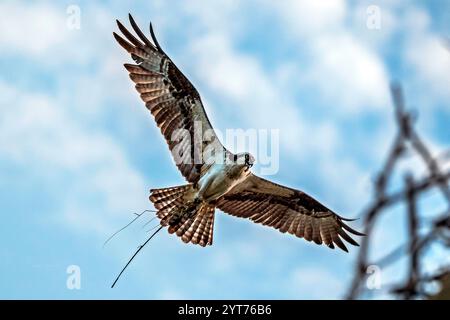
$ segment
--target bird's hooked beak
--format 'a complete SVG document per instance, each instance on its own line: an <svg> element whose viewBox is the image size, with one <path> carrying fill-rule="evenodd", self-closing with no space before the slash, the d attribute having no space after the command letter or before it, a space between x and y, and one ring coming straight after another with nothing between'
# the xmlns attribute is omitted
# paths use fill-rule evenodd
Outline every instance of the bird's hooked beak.
<svg viewBox="0 0 450 320"><path fill-rule="evenodd" d="M247 158L245 160L245 167L244 171L247 172L253 167L253 162L249 161L251 160Z"/></svg>

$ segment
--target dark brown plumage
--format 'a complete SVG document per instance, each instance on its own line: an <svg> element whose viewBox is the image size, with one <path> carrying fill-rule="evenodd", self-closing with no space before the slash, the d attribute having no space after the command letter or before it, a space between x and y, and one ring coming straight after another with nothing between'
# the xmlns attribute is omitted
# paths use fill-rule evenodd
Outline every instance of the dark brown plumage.
<svg viewBox="0 0 450 320"><path fill-rule="evenodd" d="M124 64L141 98L154 117L172 152L176 151L179 157L175 158L176 165L188 182L195 183L200 177L203 164L194 162L195 150L201 155L203 150L211 144L216 144L217 148L225 151L214 133L209 141L204 141L199 145L194 145L194 122L202 132L214 132L204 109L199 93L191 83L164 52L159 45L150 24L151 35L155 45L150 42L138 27L131 15L129 15L130 24L140 39L134 36L117 20L117 24L126 40L117 34L113 33L116 40L131 56L137 64ZM184 148L173 150L178 144L185 139ZM180 129L189 131L189 135L176 134Z"/></svg>
<svg viewBox="0 0 450 320"><path fill-rule="evenodd" d="M251 174L247 179L219 199L216 205L221 210L237 217L248 218L254 222L273 227L284 233L287 232L309 241L313 241L317 244L324 244L333 249L335 244L344 251L348 251L341 238L353 245L359 245L348 235L347 231L355 235L363 235L343 223L350 220L341 217L333 212L305 193L301 191L282 186Z"/></svg>

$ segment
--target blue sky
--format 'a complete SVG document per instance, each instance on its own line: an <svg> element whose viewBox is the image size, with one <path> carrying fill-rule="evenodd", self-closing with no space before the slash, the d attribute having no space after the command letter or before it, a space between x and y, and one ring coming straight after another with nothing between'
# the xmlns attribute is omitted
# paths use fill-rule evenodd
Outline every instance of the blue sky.
<svg viewBox="0 0 450 320"><path fill-rule="evenodd" d="M408 103L419 115L417 126L436 154L448 147L450 138L450 89L450 55L442 40L450 37L450 9L447 1L282 1L148 1L129 4L123 1L1 1L0 7L0 106L0 199L2 206L0 261L0 298L135 298L139 299L202 298L332 299L342 297L351 279L357 248L351 248L349 254L327 249L264 227L217 212L214 245L206 249L182 243L178 238L162 233L138 256L114 290L110 289L111 282L134 250L148 235L147 228L142 227L149 215L102 248L107 237L132 219L134 213L150 208L148 189L181 184L183 179L174 166L164 141L135 91L121 64L131 61L112 37L116 17L125 23L130 11L145 31L151 19L161 45L199 90L213 125L221 131L231 128L280 129L280 167L278 173L267 178L306 191L346 217L356 217L370 200L373 177L381 165L395 132L388 83L397 79L404 87ZM400 206L386 216L377 232L373 256L380 256L403 241L405 228ZM81 269L81 290L68 290L66 268L75 264ZM67 28L67 8L75 4L80 11L80 29ZM381 20L380 29L369 29L367 9L371 4L379 7ZM432 216L444 208L440 198L432 194L423 201ZM403 272L401 262L382 272L383 283L389 283ZM424 170L416 159L409 159L399 171L411 170L418 178ZM449 256L436 249L427 267L432 269Z"/></svg>

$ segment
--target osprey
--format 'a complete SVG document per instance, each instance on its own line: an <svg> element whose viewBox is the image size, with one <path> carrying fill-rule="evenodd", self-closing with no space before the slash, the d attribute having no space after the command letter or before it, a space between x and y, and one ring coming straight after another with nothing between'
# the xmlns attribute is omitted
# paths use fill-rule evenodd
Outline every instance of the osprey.
<svg viewBox="0 0 450 320"><path fill-rule="evenodd" d="M302 191L283 186L254 175L250 170L256 159L248 153L233 154L220 144L204 109L199 93L162 49L158 42L150 25L151 42L138 27L131 15L128 16L137 37L129 31L117 20L117 24L125 39L114 32L115 39L131 56L135 63L124 65L140 96L151 113L167 142L178 168L189 184L184 185L150 190L150 200L154 205L161 225L158 231L163 227L168 227L168 233L174 233L184 241L203 246L211 245L213 241L214 218L216 207L226 213L278 229L317 244L324 244L333 249L336 244L341 250L348 251L342 239L353 245L359 245L347 232L359 236L363 235L347 225L344 221L352 221L338 215ZM224 161L206 161L212 158L194 161L196 149L204 150L213 146L215 151L214 158ZM195 126L199 126L203 132L210 131L210 139L202 140L200 144L191 138L195 133ZM187 132L192 136L180 142L175 138L178 132Z"/></svg>

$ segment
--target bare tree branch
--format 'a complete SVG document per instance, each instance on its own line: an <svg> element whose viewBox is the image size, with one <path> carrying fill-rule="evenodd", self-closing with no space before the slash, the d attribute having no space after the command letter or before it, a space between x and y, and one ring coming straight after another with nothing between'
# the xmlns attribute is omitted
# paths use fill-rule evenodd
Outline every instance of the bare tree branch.
<svg viewBox="0 0 450 320"><path fill-rule="evenodd" d="M444 172L440 167L441 159L433 158L431 153L414 128L413 123L414 118L411 113L407 112L401 87L394 84L391 88L395 114L398 131L385 162L375 181L375 185L373 201L361 215L364 219L366 237L362 240L358 258L356 262L355 274L347 295L347 299L357 299L366 291L363 287L366 277L367 266L375 264L380 267L384 267L397 261L406 255L408 259L408 266L406 283L389 286L391 292L405 299L421 298L430 296L424 289L424 284L440 278L438 273L425 276L421 274L421 267L426 249L434 243L442 242L450 249L450 191L448 183L450 179L450 172ZM369 262L369 251L376 222L391 206L400 202L406 202L409 235L408 244L400 246L375 262ZM387 187L395 169L396 164L407 150L408 146L424 163L428 172L423 179L416 181L410 173L405 177L405 188L399 191L388 193ZM448 209L445 214L434 221L425 235L420 235L418 231L424 218L419 213L417 204L420 196L430 188L437 188L447 203ZM446 266L445 272L449 272L450 266Z"/></svg>

